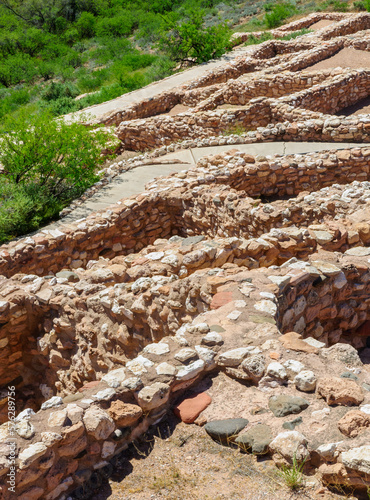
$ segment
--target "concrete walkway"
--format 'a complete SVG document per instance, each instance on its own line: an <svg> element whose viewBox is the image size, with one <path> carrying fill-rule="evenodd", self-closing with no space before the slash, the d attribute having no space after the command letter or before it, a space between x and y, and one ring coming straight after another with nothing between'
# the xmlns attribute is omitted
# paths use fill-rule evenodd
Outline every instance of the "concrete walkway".
<svg viewBox="0 0 370 500"><path fill-rule="evenodd" d="M60 225L82 219L96 211L105 209L121 199L143 192L146 184L155 178L186 170L192 168L201 157L220 153L231 149L235 149L255 155L293 154L298 153L306 153L334 149L342 149L354 147L363 147L365 144L341 143L315 143L293 142L289 143L279 142L269 142L265 143L230 145L196 148L178 151L161 157L155 160L172 160L173 163L145 165L139 166L117 176L107 185L101 189L94 195L64 218L43 228L44 229L54 229Z"/></svg>
<svg viewBox="0 0 370 500"><path fill-rule="evenodd" d="M125 94L112 100L86 108L73 114L64 115L67 121L73 117L77 117L82 114L87 114L92 118L98 118L111 111L118 111L126 107L143 100L161 94L162 92L174 89L203 75L208 71L213 70L233 61L238 57L246 54L256 47L248 46L246 47L238 47L228 53L217 59L206 62L170 76L157 82L154 82L143 88Z"/></svg>

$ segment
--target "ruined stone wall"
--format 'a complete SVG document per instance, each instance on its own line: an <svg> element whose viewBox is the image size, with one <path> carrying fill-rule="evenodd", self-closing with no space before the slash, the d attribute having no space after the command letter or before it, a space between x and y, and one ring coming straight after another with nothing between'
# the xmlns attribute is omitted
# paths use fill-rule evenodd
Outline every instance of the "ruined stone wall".
<svg viewBox="0 0 370 500"><path fill-rule="evenodd" d="M248 326L253 335L254 342L246 347L237 349L232 336L218 336L215 343L210 342L208 334L210 328L205 314L202 322L193 322L182 326L173 337L166 337L159 343L147 345L140 355L122 367L111 370L99 381L83 386L79 392L66 398L54 397L45 402L37 414L28 409L18 421L16 440L3 433L1 446L8 447L10 442L16 442L17 470L17 498L24 500L41 497L51 499L67 493L78 499L82 492L96 489L104 478L108 478L129 444L165 415L174 399L184 390L212 370L223 370L230 376L242 379L249 384L268 384L271 379L272 368L265 361L257 380L248 375L242 364L246 357L260 354L266 350L265 345L275 345L279 337L278 326L282 321L288 330L292 324L297 333L306 321L309 333L325 341L315 344L299 341L292 345L293 350L319 355L329 363L335 353L326 347L341 336L337 330L352 332L364 321L369 292L370 267L349 254L338 264L316 261L314 257L308 262L291 262L288 266L256 273L245 271L236 276L232 272L219 276L207 276L206 271L197 271L209 284L214 300L226 282L244 290L243 307L248 309ZM0 484L4 485L9 467L4 459L0 464ZM330 323L327 319L335 315L336 334L328 338ZM341 355L355 356L348 345ZM1 496L5 500L9 498L4 487ZM317 315L312 329L314 309ZM333 304L333 294L337 302Z"/></svg>
<svg viewBox="0 0 370 500"><path fill-rule="evenodd" d="M370 94L370 70L359 70L357 71L347 72L343 75L338 75L326 82L285 97L281 100L294 106L327 114L334 114L342 109L352 105L365 98Z"/></svg>
<svg viewBox="0 0 370 500"><path fill-rule="evenodd" d="M330 345L340 342L349 342L357 348L363 347L366 339L359 337L355 339L351 334L356 328L370 317L370 272L367 266L349 264L341 268L326 262L315 261L313 257L309 265L298 267L290 273L291 277L288 286L281 285L278 297L278 327L284 333L293 331L302 334L307 337L313 337ZM325 273L325 279L321 278L318 269Z"/></svg>

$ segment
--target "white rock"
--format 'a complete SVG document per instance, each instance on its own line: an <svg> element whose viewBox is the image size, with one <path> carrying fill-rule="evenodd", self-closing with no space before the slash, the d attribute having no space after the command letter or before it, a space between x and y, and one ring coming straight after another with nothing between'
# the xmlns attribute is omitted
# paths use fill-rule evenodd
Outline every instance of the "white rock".
<svg viewBox="0 0 370 500"><path fill-rule="evenodd" d="M365 404L367 405L364 405L360 407L360 411L361 411L365 413L370 415L370 404Z"/></svg>
<svg viewBox="0 0 370 500"><path fill-rule="evenodd" d="M137 397L139 405L143 408L144 411L148 411L158 407L164 404L168 401L170 393L170 387L166 384L159 382L155 383L145 387L139 392Z"/></svg>
<svg viewBox="0 0 370 500"><path fill-rule="evenodd" d="M201 343L208 346L221 345L223 344L223 337L218 333L214 331L210 331L209 333L202 338Z"/></svg>
<svg viewBox="0 0 370 500"><path fill-rule="evenodd" d="M356 448L354 448L341 454L341 460L344 465L349 468L355 470L366 473L366 474L370 475L370 445L366 445Z"/></svg>
<svg viewBox="0 0 370 500"><path fill-rule="evenodd" d="M301 340L312 346L317 348L321 348L326 347L326 344L323 342L319 341L316 339L312 337L308 337Z"/></svg>
<svg viewBox="0 0 370 500"><path fill-rule="evenodd" d="M277 308L276 304L270 300L264 300L266 299L259 301L254 304L254 308L259 311L262 312L266 313L272 316L276 315Z"/></svg>
<svg viewBox="0 0 370 500"><path fill-rule="evenodd" d="M282 364L285 368L289 379L292 379L302 371L305 367L301 362L291 359L289 359Z"/></svg>
<svg viewBox="0 0 370 500"><path fill-rule="evenodd" d="M15 430L17 434L21 437L25 439L29 439L31 438L35 435L35 431L34 427L28 420L24 419L16 424L15 426Z"/></svg>
<svg viewBox="0 0 370 500"><path fill-rule="evenodd" d="M276 437L269 445L270 450L281 455L284 458L292 462L294 455L299 462L300 462L309 457L309 452L307 449L307 440L304 435L296 431L288 431L278 434Z"/></svg>
<svg viewBox="0 0 370 500"><path fill-rule="evenodd" d="M54 407L59 406L63 404L63 401L61 397L55 396L46 401L41 405L41 410L45 410Z"/></svg>
<svg viewBox="0 0 370 500"><path fill-rule="evenodd" d="M118 369L110 371L105 375L102 377L102 381L106 382L109 386L109 387L116 388L120 387L121 383L125 380L126 377L124 368L118 368Z"/></svg>
<svg viewBox="0 0 370 500"><path fill-rule="evenodd" d="M126 363L126 368L127 368L132 371L135 375L141 375L147 372L147 368L151 367L154 363L148 359L141 355L138 356L132 360Z"/></svg>
<svg viewBox="0 0 370 500"><path fill-rule="evenodd" d="M271 362L267 367L266 371L266 375L270 377L282 380L284 380L288 377L287 374L285 367L281 364L277 362Z"/></svg>
<svg viewBox="0 0 370 500"><path fill-rule="evenodd" d="M240 311L236 310L233 311L227 315L227 318L232 321L235 321L240 317L241 313Z"/></svg>
<svg viewBox="0 0 370 500"><path fill-rule="evenodd" d="M214 369L217 365L215 361L215 359L216 353L212 350L201 346L195 345L195 349L198 354L199 358L205 362L205 370L208 371Z"/></svg>
<svg viewBox="0 0 370 500"><path fill-rule="evenodd" d="M201 359L200 359L193 362L188 365L181 367L180 368L176 376L176 379L182 381L189 380L195 377L201 372L202 372L205 367L205 362Z"/></svg>
<svg viewBox="0 0 370 500"><path fill-rule="evenodd" d="M34 444L33 444L23 450L19 455L19 468L24 469L28 467L32 463L47 452L47 448L44 443L39 442Z"/></svg>
<svg viewBox="0 0 370 500"><path fill-rule="evenodd" d="M341 289L342 288L347 284L347 280L344 273L342 272L340 272L335 278L333 282L333 287L337 289Z"/></svg>
<svg viewBox="0 0 370 500"><path fill-rule="evenodd" d="M315 375L313 371L307 370L303 370L294 378L294 382L296 386L296 388L304 392L310 392L315 390L316 386L316 382L317 380Z"/></svg>
<svg viewBox="0 0 370 500"><path fill-rule="evenodd" d="M197 352L194 350L190 348L184 348L177 352L174 356L175 359L183 363L187 363L186 362L198 357Z"/></svg>
<svg viewBox="0 0 370 500"><path fill-rule="evenodd" d="M50 414L48 421L48 425L51 427L60 427L64 426L65 423L67 418L67 411L68 410L64 409L63 410L57 411Z"/></svg>
<svg viewBox="0 0 370 500"><path fill-rule="evenodd" d="M112 388L106 388L91 396L96 401L108 401L113 398L116 394L116 391Z"/></svg>
<svg viewBox="0 0 370 500"><path fill-rule="evenodd" d="M311 416L317 420L322 420L328 416L330 415L331 410L328 408L324 408L321 410L317 410L312 412Z"/></svg>
<svg viewBox="0 0 370 500"><path fill-rule="evenodd" d="M248 356L258 354L262 352L258 347L252 346L243 347L230 350L223 353L219 356L217 363L221 366L226 366L230 367L237 366Z"/></svg>
<svg viewBox="0 0 370 500"><path fill-rule="evenodd" d="M149 253L144 257L150 260L155 261L162 259L165 255L163 251L158 251L160 252L153 252Z"/></svg>
<svg viewBox="0 0 370 500"><path fill-rule="evenodd" d="M163 342L158 342L160 343L153 343L146 346L143 350L146 353L158 355L161 355L166 354L170 352L170 349L168 344Z"/></svg>
<svg viewBox="0 0 370 500"><path fill-rule="evenodd" d="M156 368L156 373L159 375L169 375L167 376L175 375L177 371L177 368L174 366L166 362L162 362L164 363L160 363Z"/></svg>
<svg viewBox="0 0 370 500"><path fill-rule="evenodd" d="M318 447L316 450L324 459L329 460L333 459L334 457L335 452L337 448L338 443L327 443Z"/></svg>
<svg viewBox="0 0 370 500"><path fill-rule="evenodd" d="M26 408L26 409L19 413L15 419L15 422L19 422L24 419L30 420L31 416L35 414L34 410L33 410L30 408Z"/></svg>

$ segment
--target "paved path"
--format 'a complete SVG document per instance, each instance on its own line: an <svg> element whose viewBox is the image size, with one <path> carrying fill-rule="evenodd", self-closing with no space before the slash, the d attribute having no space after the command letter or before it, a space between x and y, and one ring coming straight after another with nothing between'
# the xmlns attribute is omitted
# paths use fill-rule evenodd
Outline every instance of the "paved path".
<svg viewBox="0 0 370 500"><path fill-rule="evenodd" d="M173 75L135 91L130 92L112 100L86 108L74 114L73 116L77 116L86 113L90 116L96 118L100 117L108 112L117 111L149 97L153 97L165 91L171 90L197 78L209 71L231 62L240 56L246 54L252 50L255 46L249 46L245 47L238 47L228 53L217 59L209 61ZM71 118L72 113L64 116L67 120Z"/></svg>
<svg viewBox="0 0 370 500"><path fill-rule="evenodd" d="M172 173L187 170L193 167L200 158L206 155L212 155L235 148L254 155L258 154L265 155L303 153L332 149L340 149L353 147L364 146L364 144L338 143L314 143L294 142L290 143L278 142L230 145L196 148L178 151L161 157L155 160L173 160L172 164L156 164L139 166L117 176L108 184L67 216L60 220L42 229L53 229L65 223L69 223L83 218L96 211L104 209L122 199L140 193L145 190L145 185L156 177L166 176Z"/></svg>

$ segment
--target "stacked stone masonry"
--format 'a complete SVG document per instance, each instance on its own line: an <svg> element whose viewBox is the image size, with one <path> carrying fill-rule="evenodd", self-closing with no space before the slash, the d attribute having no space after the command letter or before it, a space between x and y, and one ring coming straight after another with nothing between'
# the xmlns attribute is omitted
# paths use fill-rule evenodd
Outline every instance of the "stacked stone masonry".
<svg viewBox="0 0 370 500"><path fill-rule="evenodd" d="M182 87L103 117L102 123L116 126L124 149L155 150L108 168L101 186L120 171L150 162L172 151L209 145L230 145L227 152L200 158L195 167L149 182L142 193L122 200L83 219L16 240L0 248L0 499L78 499L91 495L110 476L132 442L164 418L185 390L220 372L243 384L251 409L247 433L262 423L272 434L264 449L278 465L291 464L298 452L308 471L317 474L323 483L366 490L370 485L370 373L369 369L370 307L370 148L365 146L303 154L253 155L238 150L238 145L269 141L369 142L370 116L333 116L369 96L369 70L365 68L312 71L310 66L346 48L369 51L370 14L319 13L272 31L276 38L326 19L334 24L290 41L274 40L262 43L247 56ZM8 387L14 387L17 395L15 425L8 423ZM13 456L16 468L16 496L10 492L6 484ZM288 422L289 432L281 432L282 416L300 412L300 422ZM179 104L190 109L175 116L164 115ZM266 408L253 418L252 409L263 401ZM284 413L294 400L295 410ZM249 36L237 34L238 43Z"/></svg>

